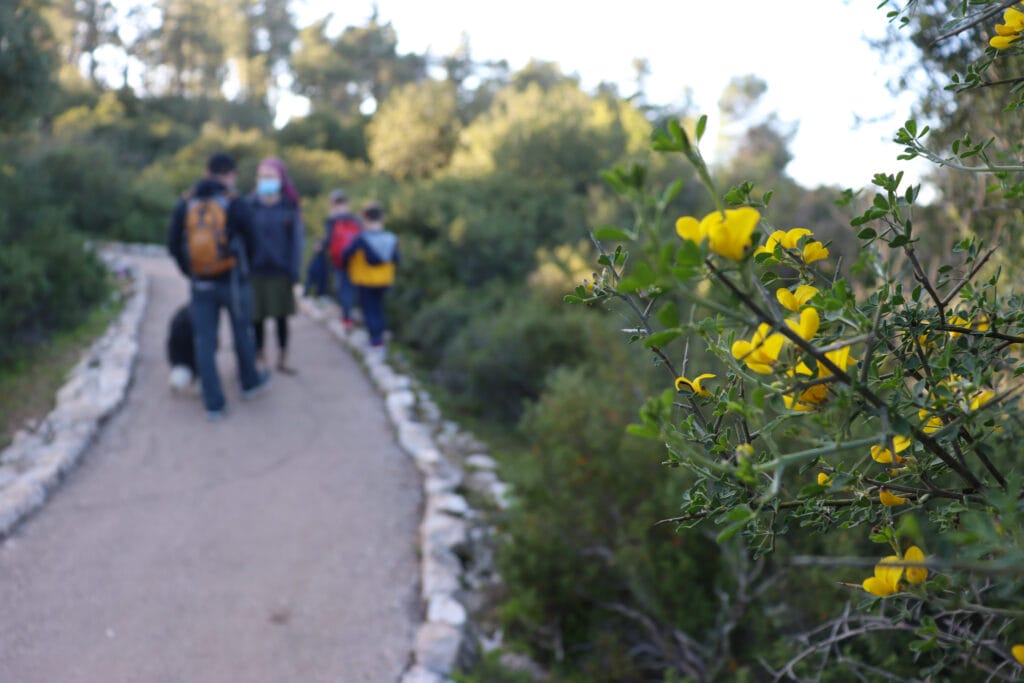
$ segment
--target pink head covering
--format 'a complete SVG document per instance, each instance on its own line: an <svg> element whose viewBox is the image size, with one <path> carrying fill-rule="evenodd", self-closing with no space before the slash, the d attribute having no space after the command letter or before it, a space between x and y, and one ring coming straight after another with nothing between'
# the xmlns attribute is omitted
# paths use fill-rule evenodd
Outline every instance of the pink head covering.
<svg viewBox="0 0 1024 683"><path fill-rule="evenodd" d="M295 204L297 208L301 208L301 201L300 196L291 179L287 172L285 164L280 158L274 157L267 157L259 161L260 165L266 165L275 168L280 175L282 182L282 193Z"/></svg>

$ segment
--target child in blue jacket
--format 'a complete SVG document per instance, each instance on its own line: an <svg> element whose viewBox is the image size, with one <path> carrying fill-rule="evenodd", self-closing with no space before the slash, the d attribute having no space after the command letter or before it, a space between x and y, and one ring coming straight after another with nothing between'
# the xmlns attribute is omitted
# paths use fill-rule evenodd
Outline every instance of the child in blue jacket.
<svg viewBox="0 0 1024 683"><path fill-rule="evenodd" d="M353 285L357 288L360 305L371 343L375 347L382 347L387 326L384 307L385 292L394 284L396 266L399 260L397 236L384 228L382 207L377 202L371 202L362 211L364 230L344 251L343 262Z"/></svg>

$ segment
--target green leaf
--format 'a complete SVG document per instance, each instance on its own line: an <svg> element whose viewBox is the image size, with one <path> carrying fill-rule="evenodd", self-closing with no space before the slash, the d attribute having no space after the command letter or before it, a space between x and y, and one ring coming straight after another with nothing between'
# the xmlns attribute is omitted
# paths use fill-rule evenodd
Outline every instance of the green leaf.
<svg viewBox="0 0 1024 683"><path fill-rule="evenodd" d="M676 197L680 193L684 186L683 180L678 179L668 186L663 193L660 201L662 205L666 205Z"/></svg>
<svg viewBox="0 0 1024 683"><path fill-rule="evenodd" d="M830 487L817 484L809 484L804 486L798 491L797 496L798 499L804 499L816 496L827 490Z"/></svg>
<svg viewBox="0 0 1024 683"><path fill-rule="evenodd" d="M620 291L631 292L648 287L655 282L656 276L650 267L645 263L639 262L631 274L623 278L619 284Z"/></svg>
<svg viewBox="0 0 1024 683"><path fill-rule="evenodd" d="M680 319L678 309L675 303L671 301L661 308L657 314L657 318L660 323L666 327L679 327Z"/></svg>
<svg viewBox="0 0 1024 683"><path fill-rule="evenodd" d="M700 265L703 261L704 257L700 246L689 240L682 240L681 245L676 254L676 261L677 265L695 267Z"/></svg>
<svg viewBox="0 0 1024 683"><path fill-rule="evenodd" d="M620 228L613 226L603 226L596 228L593 232L594 238L598 240L604 240L627 241L635 239L635 236Z"/></svg>
<svg viewBox="0 0 1024 683"><path fill-rule="evenodd" d="M877 233L874 229L870 228L866 228L858 233L858 238L863 239L873 239L877 237Z"/></svg>
<svg viewBox="0 0 1024 683"><path fill-rule="evenodd" d="M683 333L682 328L673 328L675 329L661 331L653 334L644 339L643 345L648 348L656 347L661 348L665 347Z"/></svg>
<svg viewBox="0 0 1024 683"><path fill-rule="evenodd" d="M628 434L642 438L653 439L660 439L660 431L656 424L650 423L642 424L632 423L626 426L626 432Z"/></svg>

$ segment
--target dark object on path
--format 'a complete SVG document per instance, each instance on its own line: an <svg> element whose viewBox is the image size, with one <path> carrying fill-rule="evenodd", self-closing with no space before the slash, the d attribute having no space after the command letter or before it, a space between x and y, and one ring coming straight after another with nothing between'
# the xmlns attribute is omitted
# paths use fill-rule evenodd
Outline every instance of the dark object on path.
<svg viewBox="0 0 1024 683"><path fill-rule="evenodd" d="M167 353L168 361L172 368L169 383L174 390L182 390L191 384L198 374L195 359L193 335L193 328L189 304L186 303L180 307L172 318L169 327L167 341Z"/></svg>

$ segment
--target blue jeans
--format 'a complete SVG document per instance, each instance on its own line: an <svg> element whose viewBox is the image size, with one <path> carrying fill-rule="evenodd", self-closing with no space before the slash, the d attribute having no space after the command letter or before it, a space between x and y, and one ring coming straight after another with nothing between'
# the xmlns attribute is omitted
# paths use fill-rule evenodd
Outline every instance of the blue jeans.
<svg viewBox="0 0 1024 683"><path fill-rule="evenodd" d="M342 310L342 316L344 320L351 320L356 296L356 287L352 284L347 272L344 268L335 268L335 272L338 285L338 303Z"/></svg>
<svg viewBox="0 0 1024 683"><path fill-rule="evenodd" d="M373 345L379 345L383 343L383 336L386 329L386 320L384 306L384 297L388 287L359 287L359 299L366 327Z"/></svg>
<svg viewBox="0 0 1024 683"><path fill-rule="evenodd" d="M221 308L225 308L229 315L240 381L243 391L255 388L261 381L256 369L254 343L252 336L251 312L252 308L250 286L232 274L228 281L193 280L191 284L191 302L190 307L193 323L193 334L196 362L200 377L204 404L209 412L223 409L226 403L216 363L217 332Z"/></svg>

